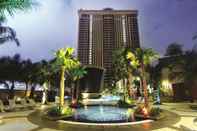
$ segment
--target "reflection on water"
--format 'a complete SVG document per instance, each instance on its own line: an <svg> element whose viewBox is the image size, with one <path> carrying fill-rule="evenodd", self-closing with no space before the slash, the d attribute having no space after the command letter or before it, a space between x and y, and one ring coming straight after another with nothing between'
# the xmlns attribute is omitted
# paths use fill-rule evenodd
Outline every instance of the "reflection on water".
<svg viewBox="0 0 197 131"><path fill-rule="evenodd" d="M129 108L122 108L111 106L105 106L99 105L101 106L87 106L83 108L76 109L75 112L74 118L76 121L87 122L96 122L100 123L111 122L120 122L135 121L134 115L133 113L133 109Z"/></svg>

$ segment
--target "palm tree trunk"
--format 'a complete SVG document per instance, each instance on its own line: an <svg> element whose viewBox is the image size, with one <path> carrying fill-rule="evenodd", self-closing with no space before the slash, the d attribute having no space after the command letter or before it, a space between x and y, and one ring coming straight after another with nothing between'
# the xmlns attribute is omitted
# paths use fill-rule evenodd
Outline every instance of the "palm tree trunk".
<svg viewBox="0 0 197 131"><path fill-rule="evenodd" d="M126 100L126 93L127 95L126 90L126 79L123 79L123 94L124 92L123 96L124 98L123 99L125 103Z"/></svg>
<svg viewBox="0 0 197 131"><path fill-rule="evenodd" d="M35 89L35 85L33 84L31 88L30 97L29 95L30 98L34 98Z"/></svg>
<svg viewBox="0 0 197 131"><path fill-rule="evenodd" d="M71 92L72 105L73 104L75 104L75 99L76 97L75 98L76 94L76 87L75 89L76 85L75 83L72 83ZM74 103L73 103L73 102L74 102Z"/></svg>
<svg viewBox="0 0 197 131"><path fill-rule="evenodd" d="M12 83L9 93L10 91L9 96L10 97L8 98L13 99L15 94L13 93L15 93L14 88L15 90L15 82L13 80Z"/></svg>
<svg viewBox="0 0 197 131"><path fill-rule="evenodd" d="M24 96L27 97L28 86L28 82L25 82L26 87Z"/></svg>
<svg viewBox="0 0 197 131"><path fill-rule="evenodd" d="M80 91L79 93L79 79L76 84L76 96L75 94L76 98L76 102L78 103Z"/></svg>
<svg viewBox="0 0 197 131"><path fill-rule="evenodd" d="M142 84L144 91L144 102L146 109L149 105L148 102L148 95L147 88L147 84L145 76L145 71L144 67L145 69L144 64L142 61L141 66L142 80Z"/></svg>
<svg viewBox="0 0 197 131"><path fill-rule="evenodd" d="M130 99L132 96L132 75L130 71L129 72L127 82L127 91Z"/></svg>
<svg viewBox="0 0 197 131"><path fill-rule="evenodd" d="M64 78L65 74L65 68L62 67L61 69L61 73L60 84L60 107L63 107L64 105L64 80L65 76Z"/></svg>

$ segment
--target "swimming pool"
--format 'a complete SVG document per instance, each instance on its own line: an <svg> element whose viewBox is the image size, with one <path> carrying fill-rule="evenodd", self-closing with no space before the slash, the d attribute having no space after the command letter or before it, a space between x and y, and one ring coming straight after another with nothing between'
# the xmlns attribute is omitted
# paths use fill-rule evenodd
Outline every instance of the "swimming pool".
<svg viewBox="0 0 197 131"><path fill-rule="evenodd" d="M82 122L99 123L114 123L125 122L129 122L136 121L135 117L134 116L133 109L131 108L122 108L115 106L103 106L99 105L101 106L88 106L81 108L75 109L75 113L72 120Z"/></svg>

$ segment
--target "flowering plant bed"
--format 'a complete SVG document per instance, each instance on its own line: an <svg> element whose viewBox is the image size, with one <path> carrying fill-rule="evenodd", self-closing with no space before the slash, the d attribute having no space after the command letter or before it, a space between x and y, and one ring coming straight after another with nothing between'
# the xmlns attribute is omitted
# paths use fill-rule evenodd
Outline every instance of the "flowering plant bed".
<svg viewBox="0 0 197 131"><path fill-rule="evenodd" d="M165 115L163 112L160 108L156 108L152 107L153 108L148 107L150 108L146 108L143 106L139 106L135 109L134 114L136 118L139 118L147 119L158 120L162 119L166 116Z"/></svg>
<svg viewBox="0 0 197 131"><path fill-rule="evenodd" d="M72 109L73 108L68 107L64 107L60 108L58 107L54 107L49 109L44 113L43 117L49 120L55 121L63 119L70 119L72 118L74 113Z"/></svg>

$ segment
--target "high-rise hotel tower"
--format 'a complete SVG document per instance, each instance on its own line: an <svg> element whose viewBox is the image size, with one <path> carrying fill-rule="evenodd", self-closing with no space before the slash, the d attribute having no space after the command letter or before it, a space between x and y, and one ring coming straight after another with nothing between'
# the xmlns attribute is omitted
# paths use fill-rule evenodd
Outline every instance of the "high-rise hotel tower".
<svg viewBox="0 0 197 131"><path fill-rule="evenodd" d="M114 10L110 8L107 8L103 10L79 10L79 23L78 46L78 57L80 61L83 65L92 65L105 68L106 70L105 74L104 81L106 84L110 84L113 79L112 74L112 54L115 49L123 47L130 48L136 48L140 46L139 42L138 23L137 17L138 15L136 10Z"/></svg>

